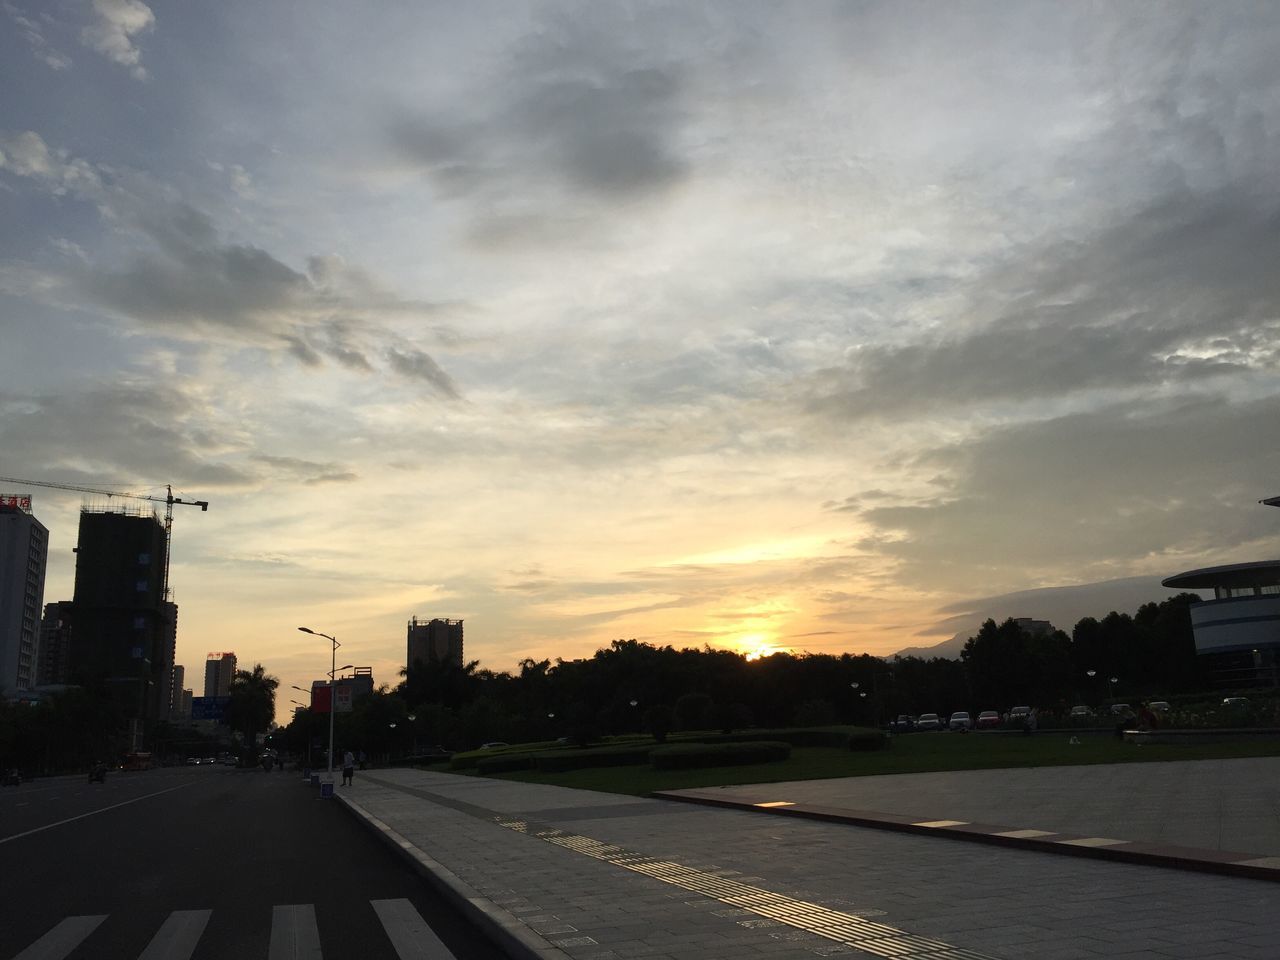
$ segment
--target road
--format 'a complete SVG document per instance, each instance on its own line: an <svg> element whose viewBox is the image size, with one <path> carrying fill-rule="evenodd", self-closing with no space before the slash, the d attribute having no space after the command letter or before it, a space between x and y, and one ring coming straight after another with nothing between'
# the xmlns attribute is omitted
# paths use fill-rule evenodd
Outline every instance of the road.
<svg viewBox="0 0 1280 960"><path fill-rule="evenodd" d="M36 781L0 790L0 960L117 960L214 960L218 958L328 958L497 960L503 955L454 914L414 873L334 802L323 800L295 774L205 766L109 774L105 784L90 784L82 777Z"/></svg>

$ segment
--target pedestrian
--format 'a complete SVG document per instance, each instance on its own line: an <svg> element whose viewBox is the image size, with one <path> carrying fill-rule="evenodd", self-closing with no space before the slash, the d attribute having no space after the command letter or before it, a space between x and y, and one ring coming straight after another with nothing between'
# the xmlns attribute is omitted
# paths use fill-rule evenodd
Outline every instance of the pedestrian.
<svg viewBox="0 0 1280 960"><path fill-rule="evenodd" d="M353 781L355 760L354 756L350 750L344 752L342 777L343 776L342 785L352 785Z"/></svg>
<svg viewBox="0 0 1280 960"><path fill-rule="evenodd" d="M367 769L367 755L363 749L359 753L359 768L362 772Z"/></svg>

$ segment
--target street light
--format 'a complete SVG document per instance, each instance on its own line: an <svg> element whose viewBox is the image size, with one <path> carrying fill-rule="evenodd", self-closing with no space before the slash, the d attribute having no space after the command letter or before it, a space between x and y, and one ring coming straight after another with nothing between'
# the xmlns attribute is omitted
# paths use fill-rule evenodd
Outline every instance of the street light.
<svg viewBox="0 0 1280 960"><path fill-rule="evenodd" d="M336 711L335 695L335 676L337 672L336 661L336 651L340 645L336 638L301 625L297 630L308 634L322 637L331 641L332 646L331 655L331 670L329 674L329 709L330 715L328 761L327 770L329 782L331 785L333 781L334 746L334 719Z"/></svg>

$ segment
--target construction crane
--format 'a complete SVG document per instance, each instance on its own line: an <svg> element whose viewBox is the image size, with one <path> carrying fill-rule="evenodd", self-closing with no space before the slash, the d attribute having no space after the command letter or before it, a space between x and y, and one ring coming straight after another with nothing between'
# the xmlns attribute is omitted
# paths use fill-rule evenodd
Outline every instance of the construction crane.
<svg viewBox="0 0 1280 960"><path fill-rule="evenodd" d="M169 568L171 549L171 536L173 517L173 508L175 504L199 506L202 512L207 512L209 505L208 501L190 500L174 497L171 485L166 485L166 496L162 497L115 491L110 491L82 486L45 481L30 480L8 477L0 477L0 483L56 489L101 496L109 498L116 497L161 503L166 505L164 524L166 544L163 578L163 596L166 601L170 598L169 585Z"/></svg>

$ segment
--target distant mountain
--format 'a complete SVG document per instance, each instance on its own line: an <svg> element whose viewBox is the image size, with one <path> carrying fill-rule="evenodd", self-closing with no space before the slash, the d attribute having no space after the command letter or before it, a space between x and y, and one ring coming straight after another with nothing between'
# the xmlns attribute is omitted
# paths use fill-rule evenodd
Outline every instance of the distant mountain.
<svg viewBox="0 0 1280 960"><path fill-rule="evenodd" d="M898 651L897 656L957 659L968 638L974 635L987 618L999 623L1009 618L1025 617L1048 621L1069 634L1079 620L1091 616L1100 619L1111 611L1132 614L1144 603L1162 601L1178 593L1162 586L1158 577L1133 577L1079 585L1022 591L999 596L960 602L943 607L940 613L949 614L933 627L920 632L920 636L952 634L949 638L930 646L911 646Z"/></svg>

